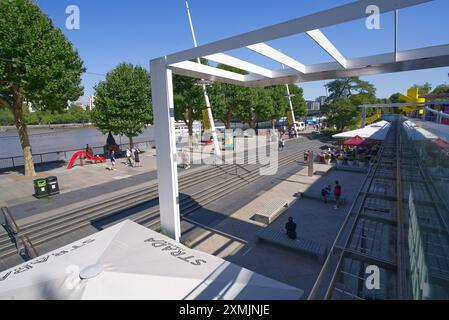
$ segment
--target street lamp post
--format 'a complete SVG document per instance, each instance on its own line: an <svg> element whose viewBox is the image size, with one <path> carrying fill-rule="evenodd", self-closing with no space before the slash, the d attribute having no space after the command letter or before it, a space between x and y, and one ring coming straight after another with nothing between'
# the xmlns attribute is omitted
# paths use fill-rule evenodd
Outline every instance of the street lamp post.
<svg viewBox="0 0 449 320"><path fill-rule="evenodd" d="M215 125L211 108L210 100L209 98L206 84L203 81L202 85L203 93L205 101L208 117L210 125L210 129L212 134L214 146L214 151L216 156L221 156L221 150L217 136ZM195 47L198 47L194 29L192 20L189 7L188 1L186 0L186 7L191 31L194 44ZM197 57L197 63L201 64L201 59Z"/></svg>

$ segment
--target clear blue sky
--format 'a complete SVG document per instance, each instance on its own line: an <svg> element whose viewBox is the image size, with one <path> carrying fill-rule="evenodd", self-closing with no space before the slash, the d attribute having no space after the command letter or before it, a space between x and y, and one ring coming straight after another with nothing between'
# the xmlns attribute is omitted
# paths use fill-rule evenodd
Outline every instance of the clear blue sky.
<svg viewBox="0 0 449 320"><path fill-rule="evenodd" d="M193 47L185 7L184 0L57 0L37 0L38 5L54 22L57 27L61 28L79 52L89 72L105 74L121 62L128 62L142 65L148 69L150 59ZM190 6L199 44L203 44L348 3L353 1L341 0L190 0ZM449 43L449 0L436 0L430 3L402 10L399 15L399 50L404 50ZM326 35L346 57L351 58L393 51L393 13L381 15L381 30L366 30L364 20L343 24L322 30ZM379 97L387 97L396 92L404 92L415 83L420 84L429 82L435 85L448 82L449 67L427 70L363 77L377 87ZM310 64L332 61L330 57L310 39L305 34L269 42L272 46L306 64ZM66 7L73 4L80 8L81 18L81 30L69 30L65 29ZM229 52L233 55L270 68L281 68L277 64L246 49ZM325 94L324 81L299 84L304 90L305 98L310 100ZM93 93L93 85L105 77L87 74L82 77L85 88L85 97Z"/></svg>

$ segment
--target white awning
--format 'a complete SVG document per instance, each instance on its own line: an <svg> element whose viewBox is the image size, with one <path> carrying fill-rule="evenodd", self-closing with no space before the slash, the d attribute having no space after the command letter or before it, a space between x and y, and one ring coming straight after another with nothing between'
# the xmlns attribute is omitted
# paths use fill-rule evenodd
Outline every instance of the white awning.
<svg viewBox="0 0 449 320"><path fill-rule="evenodd" d="M403 126L407 134L408 138L414 141L417 141L430 140L436 139L440 138L429 131L421 127L416 125L414 122L408 120L403 123Z"/></svg>
<svg viewBox="0 0 449 320"><path fill-rule="evenodd" d="M333 138L338 139L347 139L352 138L356 136L359 136L365 139L384 141L391 127L391 123L386 121L381 121L377 122L360 129L350 131L334 135Z"/></svg>
<svg viewBox="0 0 449 320"><path fill-rule="evenodd" d="M189 249L169 238L128 220L91 236L0 273L0 299L84 299L88 300L95 299L174 300L211 300L215 299L232 300L273 300L300 299L303 294L302 290L276 281L211 255L201 252Z"/></svg>

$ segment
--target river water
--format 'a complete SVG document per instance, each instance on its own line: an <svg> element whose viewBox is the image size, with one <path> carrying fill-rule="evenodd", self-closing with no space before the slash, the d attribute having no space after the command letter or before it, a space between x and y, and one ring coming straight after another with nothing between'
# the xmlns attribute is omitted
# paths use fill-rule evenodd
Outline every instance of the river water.
<svg viewBox="0 0 449 320"><path fill-rule="evenodd" d="M95 128L78 128L50 129L35 129L29 130L29 133L33 154L45 153L49 152L71 150L84 149L87 143L93 147L99 147L106 144L107 135L104 135ZM14 156L22 156L22 151L17 131L0 132L0 158L4 158ZM142 131L144 132L133 140L137 142L141 142L154 140L154 130L152 126ZM119 136L114 136L117 144L128 143L128 138Z"/></svg>

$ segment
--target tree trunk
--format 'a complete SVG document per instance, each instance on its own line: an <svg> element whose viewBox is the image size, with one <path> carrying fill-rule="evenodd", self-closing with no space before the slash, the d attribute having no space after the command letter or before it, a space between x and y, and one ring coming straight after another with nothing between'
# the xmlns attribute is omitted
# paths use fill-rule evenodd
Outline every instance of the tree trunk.
<svg viewBox="0 0 449 320"><path fill-rule="evenodd" d="M193 122L191 121L186 125L188 125L189 137L189 149L192 150L193 150Z"/></svg>
<svg viewBox="0 0 449 320"><path fill-rule="evenodd" d="M132 138L132 136L128 136L129 139L130 149L134 148L133 136Z"/></svg>
<svg viewBox="0 0 449 320"><path fill-rule="evenodd" d="M191 151L193 148L193 121L194 123L193 114L193 108L188 108L188 112L187 113L188 117L187 121L185 121L188 127L188 133L189 137L188 140L188 146Z"/></svg>
<svg viewBox="0 0 449 320"><path fill-rule="evenodd" d="M228 112L226 122L225 120L225 125L226 129L231 129L231 125L232 113L230 112Z"/></svg>
<svg viewBox="0 0 449 320"><path fill-rule="evenodd" d="M23 152L24 162L25 176L30 177L36 176L33 160L31 147L27 130L27 126L24 120L23 115L23 100L20 94L14 94L14 104L12 108L12 111L14 115L15 123L18 133Z"/></svg>

